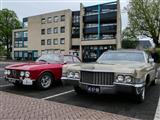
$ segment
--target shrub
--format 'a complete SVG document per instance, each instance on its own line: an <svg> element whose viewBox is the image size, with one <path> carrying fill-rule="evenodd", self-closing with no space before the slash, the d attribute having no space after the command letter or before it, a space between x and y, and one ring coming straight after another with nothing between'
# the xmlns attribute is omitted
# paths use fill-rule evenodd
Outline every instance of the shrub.
<svg viewBox="0 0 160 120"><path fill-rule="evenodd" d="M138 41L124 40L122 42L122 48L127 49L135 49L137 47L138 43Z"/></svg>

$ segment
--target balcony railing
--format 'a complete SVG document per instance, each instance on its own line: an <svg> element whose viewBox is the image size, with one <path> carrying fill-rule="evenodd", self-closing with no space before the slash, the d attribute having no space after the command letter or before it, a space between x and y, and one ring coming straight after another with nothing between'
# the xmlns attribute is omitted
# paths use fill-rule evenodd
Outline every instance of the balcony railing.
<svg viewBox="0 0 160 120"><path fill-rule="evenodd" d="M112 25L114 26L101 26L100 29L100 33L107 34L115 34L116 32L116 27L117 29L116 25ZM98 27L92 27L90 28L84 28L83 31L84 34L97 34L98 32Z"/></svg>
<svg viewBox="0 0 160 120"><path fill-rule="evenodd" d="M117 18L117 12L115 11L107 13L102 13L100 14L101 22L108 23L115 23ZM93 14L95 15L84 16L83 19L84 23L98 23L98 14Z"/></svg>

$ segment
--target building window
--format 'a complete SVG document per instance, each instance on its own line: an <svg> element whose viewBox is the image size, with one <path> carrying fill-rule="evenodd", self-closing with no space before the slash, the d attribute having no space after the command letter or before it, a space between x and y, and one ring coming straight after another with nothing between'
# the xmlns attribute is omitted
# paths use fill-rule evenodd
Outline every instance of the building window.
<svg viewBox="0 0 160 120"><path fill-rule="evenodd" d="M52 34L52 28L48 28L47 30L47 34Z"/></svg>
<svg viewBox="0 0 160 120"><path fill-rule="evenodd" d="M80 21L80 16L78 14L77 16L73 16L72 21L74 23L79 23Z"/></svg>
<svg viewBox="0 0 160 120"><path fill-rule="evenodd" d="M23 26L24 28L28 27L28 22L23 22Z"/></svg>
<svg viewBox="0 0 160 120"><path fill-rule="evenodd" d="M61 33L65 33L65 27L61 27L60 31Z"/></svg>
<svg viewBox="0 0 160 120"><path fill-rule="evenodd" d="M45 39L41 40L41 45L45 45L45 40L43 40Z"/></svg>
<svg viewBox="0 0 160 120"><path fill-rule="evenodd" d="M45 33L45 29L41 29L41 34L44 35Z"/></svg>
<svg viewBox="0 0 160 120"><path fill-rule="evenodd" d="M58 33L58 27L56 27L53 29L53 33Z"/></svg>
<svg viewBox="0 0 160 120"><path fill-rule="evenodd" d="M65 15L61 15L61 21L65 21Z"/></svg>
<svg viewBox="0 0 160 120"><path fill-rule="evenodd" d="M58 22L58 16L54 16L54 22Z"/></svg>
<svg viewBox="0 0 160 120"><path fill-rule="evenodd" d="M47 45L51 45L51 39L47 39Z"/></svg>
<svg viewBox="0 0 160 120"><path fill-rule="evenodd" d="M16 51L14 53L14 57L17 58L19 57L18 53L20 52Z"/></svg>
<svg viewBox="0 0 160 120"><path fill-rule="evenodd" d="M15 38L20 38L21 36L21 32L15 32L14 36L15 34Z"/></svg>
<svg viewBox="0 0 160 120"><path fill-rule="evenodd" d="M51 23L52 21L52 17L48 17L47 19L47 23Z"/></svg>
<svg viewBox="0 0 160 120"><path fill-rule="evenodd" d="M28 37L28 32L24 32L24 37Z"/></svg>
<svg viewBox="0 0 160 120"><path fill-rule="evenodd" d="M14 37L14 47L17 48L27 47L28 45L28 32L26 31L21 31L19 32L15 32L14 35L15 39Z"/></svg>
<svg viewBox="0 0 160 120"><path fill-rule="evenodd" d="M54 45L58 45L58 39L53 39L53 41Z"/></svg>
<svg viewBox="0 0 160 120"><path fill-rule="evenodd" d="M14 41L14 47L17 48L19 47L19 42L18 41Z"/></svg>
<svg viewBox="0 0 160 120"><path fill-rule="evenodd" d="M64 44L65 42L65 38L61 38L60 40L60 44Z"/></svg>
<svg viewBox="0 0 160 120"><path fill-rule="evenodd" d="M24 41L24 47L27 47L28 45L28 41Z"/></svg>
<svg viewBox="0 0 160 120"><path fill-rule="evenodd" d="M46 22L45 18L42 18L41 20L41 24L45 24Z"/></svg>

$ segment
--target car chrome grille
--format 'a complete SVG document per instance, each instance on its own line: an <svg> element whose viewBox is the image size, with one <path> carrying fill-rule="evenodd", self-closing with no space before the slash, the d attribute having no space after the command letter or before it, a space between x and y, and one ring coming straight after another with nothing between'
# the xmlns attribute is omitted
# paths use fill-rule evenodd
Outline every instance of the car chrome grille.
<svg viewBox="0 0 160 120"><path fill-rule="evenodd" d="M81 71L81 78L80 82L85 83L91 84L104 85L113 85L114 79L114 73L110 72L99 72L85 71Z"/></svg>
<svg viewBox="0 0 160 120"><path fill-rule="evenodd" d="M17 77L21 76L20 75L20 71L16 70L11 70L11 76L16 78Z"/></svg>

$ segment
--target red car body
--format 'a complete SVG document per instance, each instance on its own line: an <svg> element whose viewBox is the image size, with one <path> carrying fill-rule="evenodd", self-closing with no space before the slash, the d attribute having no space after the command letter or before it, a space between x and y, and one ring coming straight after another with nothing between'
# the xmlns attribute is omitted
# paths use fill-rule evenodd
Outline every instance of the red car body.
<svg viewBox="0 0 160 120"><path fill-rule="evenodd" d="M62 68L63 64L52 64L41 62L37 63L39 62L34 62L36 63L24 63L20 64L10 65L6 67L5 68L5 69L10 70L12 71L10 72L16 71L17 73L17 74L21 71L26 71L30 72L30 76L29 78L33 80L35 80L40 77L41 74L42 76L42 73L47 72L49 72L53 74L55 79L56 80L60 80L60 79L62 75ZM7 77L12 78L20 79L21 77L22 76L14 75L14 73L10 75L7 75Z"/></svg>
<svg viewBox="0 0 160 120"><path fill-rule="evenodd" d="M10 65L6 67L5 68L5 76L6 80L14 84L15 85L23 84L24 85L33 85L33 83L37 83L41 89L45 89L50 87L52 85L50 85L47 87L43 88L41 84L39 83L42 81L46 81L42 79L42 78L45 74L45 77L49 77L49 78L48 82L50 79L52 80L50 84L61 79L62 74L62 70L64 63L65 65L70 64L75 64L78 62L73 60L75 59L81 61L77 57L69 55L65 55L67 56L62 56L64 57L63 62L61 62L55 61L58 63L51 63L47 62L44 60L36 62L30 63L25 63ZM64 61L64 60L66 57L68 61ZM25 74L29 73L28 74L28 75ZM47 83L47 78L46 80ZM40 80L41 79L43 80Z"/></svg>

